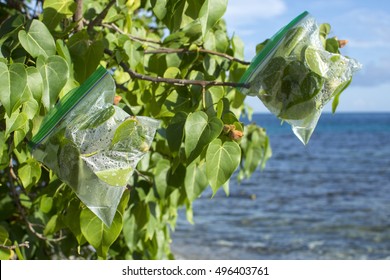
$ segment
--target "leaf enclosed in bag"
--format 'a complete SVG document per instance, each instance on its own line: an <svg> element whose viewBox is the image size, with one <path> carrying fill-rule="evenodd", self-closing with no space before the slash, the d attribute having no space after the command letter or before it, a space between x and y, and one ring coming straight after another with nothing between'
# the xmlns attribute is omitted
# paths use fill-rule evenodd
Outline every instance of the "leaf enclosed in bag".
<svg viewBox="0 0 390 280"><path fill-rule="evenodd" d="M241 150L239 146L236 142L232 141L222 143L221 139L216 139L212 142L211 142L207 150L206 157L206 174L212 189L215 194L219 187L226 183L232 175L238 166L240 162L241 156Z"/></svg>
<svg viewBox="0 0 390 280"><path fill-rule="evenodd" d="M129 168L123 168L104 170L95 172L96 176L98 176L100 180L101 180L112 186L116 186L121 187L126 186L127 183L131 174L132 174L133 168L131 167L127 167Z"/></svg>
<svg viewBox="0 0 390 280"><path fill-rule="evenodd" d="M47 28L44 23L34 19L31 24L26 31L24 30L19 31L18 35L20 43L23 47L31 56L35 58L41 55L48 57L56 54L56 48L54 40L50 32Z"/></svg>
<svg viewBox="0 0 390 280"><path fill-rule="evenodd" d="M132 142L134 142L140 138L138 134L137 133L137 124L138 124L137 120L133 118L130 118L126 120L121 124L120 124L116 130L113 138L111 144L113 147L117 144L121 142L129 142L128 139L133 137ZM141 141L136 141L138 142L142 141L140 140Z"/></svg>
<svg viewBox="0 0 390 280"><path fill-rule="evenodd" d="M80 130L91 129L97 128L99 126L111 118L115 113L115 108L112 106L110 106L106 108L102 110L101 110L94 114L86 120L80 128Z"/></svg>

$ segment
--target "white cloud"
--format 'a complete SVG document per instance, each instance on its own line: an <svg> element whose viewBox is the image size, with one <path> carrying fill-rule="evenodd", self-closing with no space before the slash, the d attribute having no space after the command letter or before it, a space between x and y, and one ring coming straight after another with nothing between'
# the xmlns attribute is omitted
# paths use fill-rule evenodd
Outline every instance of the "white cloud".
<svg viewBox="0 0 390 280"><path fill-rule="evenodd" d="M239 24L239 22L247 21L251 18L255 17L256 18L268 19L283 14L287 10L287 6L283 0L229 0L227 10L225 17L228 22Z"/></svg>
<svg viewBox="0 0 390 280"><path fill-rule="evenodd" d="M375 9L361 8L355 8L357 9L352 9L335 17L331 25L335 25L335 32L344 37L348 37L351 43L354 48L388 48L390 39L390 13L387 11ZM345 34L339 34L339 31Z"/></svg>

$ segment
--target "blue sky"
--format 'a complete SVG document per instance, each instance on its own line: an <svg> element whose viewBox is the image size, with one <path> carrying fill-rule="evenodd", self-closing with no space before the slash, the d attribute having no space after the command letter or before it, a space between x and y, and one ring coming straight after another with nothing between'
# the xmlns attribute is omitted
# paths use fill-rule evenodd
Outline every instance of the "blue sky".
<svg viewBox="0 0 390 280"><path fill-rule="evenodd" d="M247 60L251 60L255 54L255 46L272 35L291 20L302 12L306 10L317 19L318 23L328 22L332 27L331 36L336 36L340 39L349 39L348 45L341 50L342 54L355 58L363 64L363 68L354 76L353 84L341 95L338 112L390 112L390 1L378 0L338 0L299 1L287 0L229 0L228 6L225 16L229 34L235 33L245 42L245 55ZM248 103L258 112L267 112L267 110L258 98L249 98ZM330 103L328 104L323 111L331 111Z"/></svg>

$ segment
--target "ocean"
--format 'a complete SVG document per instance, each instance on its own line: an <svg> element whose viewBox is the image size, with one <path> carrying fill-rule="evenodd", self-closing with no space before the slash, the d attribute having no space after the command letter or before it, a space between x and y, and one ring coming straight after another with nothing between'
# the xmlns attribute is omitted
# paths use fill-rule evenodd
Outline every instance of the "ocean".
<svg viewBox="0 0 390 280"><path fill-rule="evenodd" d="M226 196L222 189L211 199L211 191L207 190L194 204L194 225L189 224L185 217L184 210L180 212L176 229L172 236L172 249L178 259L358 259L390 259L390 113L338 113L322 115L309 143L306 147L295 137L288 124L282 124L272 114L255 114L252 120L265 128L270 138L273 154L263 171L257 170L251 178L240 183L232 179L230 185L230 197Z"/></svg>

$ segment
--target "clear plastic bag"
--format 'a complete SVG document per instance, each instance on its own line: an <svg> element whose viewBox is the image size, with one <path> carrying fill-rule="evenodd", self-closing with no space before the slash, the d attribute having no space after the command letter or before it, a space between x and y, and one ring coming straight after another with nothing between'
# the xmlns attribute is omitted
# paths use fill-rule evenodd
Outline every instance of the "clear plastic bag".
<svg viewBox="0 0 390 280"><path fill-rule="evenodd" d="M76 90L67 94L48 115L37 134L33 138L30 143L34 157L50 168L60 179L71 187L84 204L102 220L109 227L115 215L118 204L129 180L138 162L149 149L156 131L159 125L159 121L145 117L132 117L119 107L113 104L115 93L115 83L112 76L101 66Z"/></svg>
<svg viewBox="0 0 390 280"><path fill-rule="evenodd" d="M303 143L307 144L317 124L324 106L334 97L338 98L341 93L349 84L355 71L361 69L361 64L355 60L326 50L320 38L320 29L315 20L308 12L304 12L279 31L267 42L254 59L239 82L249 84L250 88L240 88L241 92L247 95L258 96L267 108L276 116L290 124L294 133Z"/></svg>

